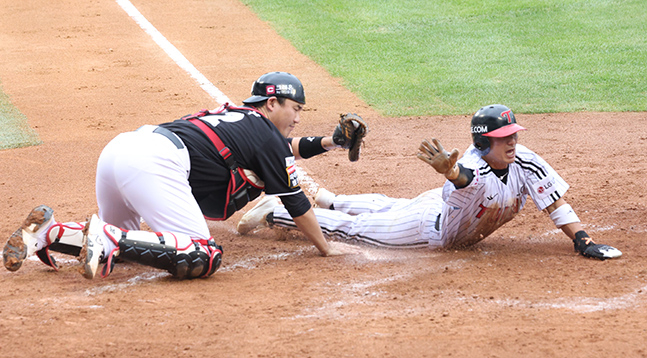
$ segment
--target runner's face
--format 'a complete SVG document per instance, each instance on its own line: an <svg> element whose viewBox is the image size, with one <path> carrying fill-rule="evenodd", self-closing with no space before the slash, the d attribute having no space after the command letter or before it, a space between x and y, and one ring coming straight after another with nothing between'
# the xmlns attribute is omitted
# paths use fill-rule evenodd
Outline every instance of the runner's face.
<svg viewBox="0 0 647 358"><path fill-rule="evenodd" d="M500 138L494 137L490 137L490 151L484 158L493 169L505 169L509 164L514 163L516 151L515 151L518 140L518 134L516 133L509 136Z"/></svg>
<svg viewBox="0 0 647 358"><path fill-rule="evenodd" d="M271 113L269 119L277 128L281 133L281 134L287 138L291 132L300 121L300 113L303 109L303 105L290 99L286 99L282 106L274 96L268 100L268 107Z"/></svg>

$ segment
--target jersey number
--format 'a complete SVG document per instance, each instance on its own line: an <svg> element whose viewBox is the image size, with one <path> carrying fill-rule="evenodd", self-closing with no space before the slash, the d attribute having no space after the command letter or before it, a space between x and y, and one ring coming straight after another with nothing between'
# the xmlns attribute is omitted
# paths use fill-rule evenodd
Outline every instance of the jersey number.
<svg viewBox="0 0 647 358"><path fill-rule="evenodd" d="M201 119L207 122L212 126L215 127L221 122L236 122L241 120L246 116L242 113L238 112L229 112L229 111L221 114L202 117Z"/></svg>

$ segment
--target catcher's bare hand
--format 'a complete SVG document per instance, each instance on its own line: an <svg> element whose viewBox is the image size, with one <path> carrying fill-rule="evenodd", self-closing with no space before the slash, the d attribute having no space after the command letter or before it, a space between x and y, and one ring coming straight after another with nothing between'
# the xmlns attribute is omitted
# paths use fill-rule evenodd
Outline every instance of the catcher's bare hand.
<svg viewBox="0 0 647 358"><path fill-rule="evenodd" d="M449 153L445 150L440 142L436 139L432 138L433 146L427 139L423 140L419 148L420 152L417 153L417 157L433 167L437 172L446 176L447 177L455 177L458 175L452 175L456 169L455 165L458 159L459 153L458 149L455 148Z"/></svg>

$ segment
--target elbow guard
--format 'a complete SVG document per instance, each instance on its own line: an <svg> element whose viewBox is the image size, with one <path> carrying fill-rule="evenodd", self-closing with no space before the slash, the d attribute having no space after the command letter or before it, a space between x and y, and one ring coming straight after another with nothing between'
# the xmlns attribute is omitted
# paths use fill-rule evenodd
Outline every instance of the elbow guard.
<svg viewBox="0 0 647 358"><path fill-rule="evenodd" d="M550 217L555 224L558 229L565 225L572 223L581 222L577 215L569 204L565 204L560 206L551 213L550 212Z"/></svg>

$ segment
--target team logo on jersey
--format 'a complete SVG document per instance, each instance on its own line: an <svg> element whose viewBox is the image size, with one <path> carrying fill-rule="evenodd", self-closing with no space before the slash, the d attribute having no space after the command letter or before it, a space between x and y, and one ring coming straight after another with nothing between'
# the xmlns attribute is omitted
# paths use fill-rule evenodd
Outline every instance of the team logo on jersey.
<svg viewBox="0 0 647 358"><path fill-rule="evenodd" d="M287 157L285 158L286 166L286 171L288 175L288 185L292 188L298 187L299 186L297 170L296 171L295 157L293 156L291 157Z"/></svg>
<svg viewBox="0 0 647 358"><path fill-rule="evenodd" d="M537 195L537 199L541 200L547 197L551 194L555 192L557 188L555 180L551 177L547 177L542 180L538 182L533 184L533 189Z"/></svg>

